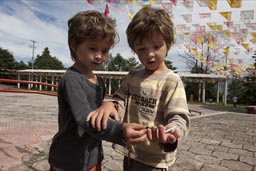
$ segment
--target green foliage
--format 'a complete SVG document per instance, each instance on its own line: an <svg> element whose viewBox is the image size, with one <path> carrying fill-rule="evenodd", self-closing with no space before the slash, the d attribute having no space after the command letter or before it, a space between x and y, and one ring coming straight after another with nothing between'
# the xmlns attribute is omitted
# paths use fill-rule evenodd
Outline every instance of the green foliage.
<svg viewBox="0 0 256 171"><path fill-rule="evenodd" d="M244 104L251 105L256 105L256 86L255 82L251 82L249 83L245 83L244 88L244 93L241 99L243 101L240 101Z"/></svg>
<svg viewBox="0 0 256 171"><path fill-rule="evenodd" d="M6 49L2 49L0 46L0 68L3 69L14 69L14 65L15 61L13 55Z"/></svg>
<svg viewBox="0 0 256 171"><path fill-rule="evenodd" d="M23 69L27 69L28 67L23 61L19 62L16 62L13 56L7 49L2 49L0 46L0 69L7 70L7 69L18 70Z"/></svg>
<svg viewBox="0 0 256 171"><path fill-rule="evenodd" d="M56 57L52 57L50 54L50 52L47 46L42 53L42 55L37 55L37 59L36 57L34 64L34 69L54 69L59 70L64 69L64 67L61 61L59 61Z"/></svg>
<svg viewBox="0 0 256 171"><path fill-rule="evenodd" d="M110 60L108 64L108 71L129 71L129 69L128 60L124 59L119 53L113 58L109 58Z"/></svg>
<svg viewBox="0 0 256 171"><path fill-rule="evenodd" d="M140 62L137 61L135 57L131 57L129 58L128 59L128 65L130 70L134 69L138 69L138 67L140 63Z"/></svg>
<svg viewBox="0 0 256 171"><path fill-rule="evenodd" d="M238 98L238 103L248 105L255 105L256 103L256 84L253 82L245 82L241 80L232 80L228 87L229 91L229 94L231 101L233 96L237 96Z"/></svg>
<svg viewBox="0 0 256 171"><path fill-rule="evenodd" d="M173 66L172 67L172 62L168 60L166 60L164 61L166 66L170 69L172 70L176 70L177 68Z"/></svg>
<svg viewBox="0 0 256 171"><path fill-rule="evenodd" d="M193 96L193 99L190 100L197 101L198 97L198 94L199 84L197 83L186 81L188 82L183 83L186 84L185 88L186 94L188 101L190 98L190 96Z"/></svg>
<svg viewBox="0 0 256 171"><path fill-rule="evenodd" d="M14 69L17 70L21 70L28 69L28 66L22 61L20 62L15 62L14 65Z"/></svg>
<svg viewBox="0 0 256 171"><path fill-rule="evenodd" d="M244 85L244 83L240 80L232 80L228 87L230 96L238 96L236 97L241 98L245 92Z"/></svg>

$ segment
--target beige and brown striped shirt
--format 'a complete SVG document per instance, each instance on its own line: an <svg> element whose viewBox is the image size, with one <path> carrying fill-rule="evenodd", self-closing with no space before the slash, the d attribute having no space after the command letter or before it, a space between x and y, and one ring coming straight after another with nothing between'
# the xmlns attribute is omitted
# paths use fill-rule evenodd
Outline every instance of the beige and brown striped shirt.
<svg viewBox="0 0 256 171"><path fill-rule="evenodd" d="M114 93L113 98L119 102L119 112L124 122L131 123L138 123L149 126L153 126L161 124L166 126L166 128L176 125L182 130L182 135L181 139L187 136L190 125L189 113L186 98L185 90L182 81L179 76L170 70L167 72L156 75L146 75L144 69L129 72L129 73L122 83L119 89ZM166 168L172 165L175 160L176 150L177 144L175 145L174 150L167 152L163 150L162 144L146 141L144 143L133 146L131 153L131 158L145 164L160 168ZM122 154L126 155L127 149L118 145L114 145L114 149Z"/></svg>

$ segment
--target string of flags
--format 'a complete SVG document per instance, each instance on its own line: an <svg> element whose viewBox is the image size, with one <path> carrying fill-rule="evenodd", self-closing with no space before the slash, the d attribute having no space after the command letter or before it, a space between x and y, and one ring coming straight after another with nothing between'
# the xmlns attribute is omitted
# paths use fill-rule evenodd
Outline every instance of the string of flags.
<svg viewBox="0 0 256 171"><path fill-rule="evenodd" d="M193 57L201 63L208 71L234 78L248 77L256 76L255 73L253 54L256 54L256 30L255 11L252 7L247 9L243 7L245 0L165 0L93 0L88 0L86 2L96 6L104 3L105 5L104 13L106 16L111 15L112 11L109 10L114 8L115 12L126 12L131 20L139 9L148 6L161 8L168 12L171 18L173 19L175 27L176 43L179 52L183 52ZM220 8L220 3L226 3L226 9ZM125 9L120 7L120 5L125 6ZM110 4L112 8L108 8Z"/></svg>

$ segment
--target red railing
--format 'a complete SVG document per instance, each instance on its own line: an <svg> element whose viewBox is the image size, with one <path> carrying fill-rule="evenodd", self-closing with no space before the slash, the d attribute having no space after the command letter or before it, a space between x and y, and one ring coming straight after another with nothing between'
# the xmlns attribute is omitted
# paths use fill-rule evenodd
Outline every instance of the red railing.
<svg viewBox="0 0 256 171"><path fill-rule="evenodd" d="M40 94L53 96L57 96L57 93L55 92L48 92L44 91L30 90L19 89L11 88L0 88L0 92L5 92L22 93L29 93ZM34 81L19 80L9 79L4 79L0 78L0 82L7 83L14 83L29 84L44 85L42 86L55 87L55 88L59 85L46 83Z"/></svg>
<svg viewBox="0 0 256 171"><path fill-rule="evenodd" d="M29 93L40 94L53 96L57 96L57 93L55 92L48 92L44 91L30 90L19 89L11 88L0 88L0 92L5 92L22 93ZM29 84L33 84L46 86L58 88L56 87L59 85L46 83L34 81L19 80L9 79L4 79L0 78L0 82L7 83L16 83ZM106 98L107 97L109 98L113 96L110 94L106 94Z"/></svg>

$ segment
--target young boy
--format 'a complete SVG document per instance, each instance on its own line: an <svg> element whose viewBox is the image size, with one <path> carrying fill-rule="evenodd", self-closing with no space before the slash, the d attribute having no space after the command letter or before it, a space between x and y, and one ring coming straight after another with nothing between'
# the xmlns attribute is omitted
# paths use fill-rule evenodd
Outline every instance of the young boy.
<svg viewBox="0 0 256 171"><path fill-rule="evenodd" d="M105 112L114 113L115 109L112 104L108 103L103 104L107 111L97 110L95 109L102 105L105 93L105 88L102 78L94 75L92 71L104 62L107 56L108 51L115 43L117 36L115 29L115 22L97 11L86 11L78 13L68 21L68 42L72 58L74 61L74 65L68 69L59 82L58 93L58 102L59 108L58 121L59 129L57 133L54 137L50 148L49 157L49 162L51 167L51 171L85 171L89 170L100 171L101 169L100 163L103 160L102 139L123 145L125 137L127 142L134 144L146 140L146 131L143 125L135 124L125 124L109 119L108 118L106 130L100 132L92 128L89 122L86 122L86 116L90 113L95 110L101 114Z"/></svg>
<svg viewBox="0 0 256 171"><path fill-rule="evenodd" d="M129 46L137 55L140 61L145 67L143 70L131 71L122 83L119 89L113 94L113 98L119 103L119 111L122 115L121 117L124 123L137 123L145 125L147 129L147 140L140 144L129 146L128 150L122 146L114 145L114 149L125 155L124 160L124 171L130 170L135 171L143 170L144 171L163 171L172 170L172 166L175 161L176 152L178 141L188 134L190 123L189 114L184 87L180 77L167 67L164 62L166 56L171 46L174 42L174 37L173 24L168 14L163 9L146 8L142 8L134 17L126 30ZM96 127L100 130L100 124L92 123ZM93 115L94 118L100 119Z"/></svg>

